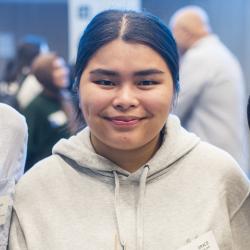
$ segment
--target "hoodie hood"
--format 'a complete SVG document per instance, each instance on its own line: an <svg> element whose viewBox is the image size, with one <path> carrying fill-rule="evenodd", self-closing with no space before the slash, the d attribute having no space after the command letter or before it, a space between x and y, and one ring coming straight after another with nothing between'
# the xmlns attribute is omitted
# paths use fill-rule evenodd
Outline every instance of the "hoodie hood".
<svg viewBox="0 0 250 250"><path fill-rule="evenodd" d="M149 167L149 171L147 175L147 179L151 179L160 175L163 170L165 170L175 162L184 156L190 151L199 143L200 139L195 135L186 131L185 129L181 127L179 119L173 115L169 115L166 125L166 130L162 145L156 153L147 164ZM105 175L113 172L114 171L123 175L127 176L131 175L131 173L121 168L111 161L95 153L95 151L90 140L90 132L88 126L85 129L68 139L62 139L53 147L53 154L58 154L71 160L81 167L90 169L93 172L98 172Z"/></svg>
<svg viewBox="0 0 250 250"><path fill-rule="evenodd" d="M69 159L75 163L81 168L85 168L97 174L99 178L110 177L114 184L114 205L116 225L120 248L120 249L126 250L126 234L121 222L122 222L120 199L121 192L120 189L122 181L133 181L138 183L138 198L136 208L136 249L141 250L143 249L143 234L144 212L144 201L146 186L148 182L164 174L169 170L171 165L183 157L195 147L199 142L199 138L193 134L189 133L180 126L180 122L178 118L172 115L170 115L167 121L165 134L162 145L152 158L143 166L133 173L124 170L109 160L95 153L90 141L90 133L89 128L86 128L75 136L72 137L68 140L62 139L54 146L53 151L54 154L58 154L67 159Z"/></svg>

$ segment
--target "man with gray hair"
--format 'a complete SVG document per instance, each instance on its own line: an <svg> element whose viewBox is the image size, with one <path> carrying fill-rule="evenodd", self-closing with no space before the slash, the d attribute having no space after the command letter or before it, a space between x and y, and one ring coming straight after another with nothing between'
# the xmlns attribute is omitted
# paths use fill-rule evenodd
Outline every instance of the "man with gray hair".
<svg viewBox="0 0 250 250"><path fill-rule="evenodd" d="M175 113L180 117L182 124L186 129L195 133L203 139L223 149L232 155L237 161L246 174L249 174L248 159L248 137L247 122L245 113L246 107L245 87L241 68L236 58L212 31L207 14L203 9L197 6L187 6L177 11L170 19L170 25L177 43L181 58L180 63L180 81L181 89Z"/></svg>

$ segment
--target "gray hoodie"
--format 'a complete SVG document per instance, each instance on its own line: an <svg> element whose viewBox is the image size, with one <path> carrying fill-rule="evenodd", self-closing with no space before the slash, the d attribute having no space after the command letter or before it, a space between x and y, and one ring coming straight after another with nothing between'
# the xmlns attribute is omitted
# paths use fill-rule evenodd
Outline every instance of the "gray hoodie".
<svg viewBox="0 0 250 250"><path fill-rule="evenodd" d="M166 125L166 134L162 145L150 161L135 172L129 173L110 161L95 153L90 141L90 133L88 127L68 140L62 139L55 145L52 156L40 162L28 172L17 185L10 236L10 249L19 250L75 250L79 249L108 250L126 249L131 250L159 250L163 249L176 250L218 250L250 250L250 210L249 183L237 164L227 153L207 143L201 141L193 134L189 133L182 128L177 118L170 115Z"/></svg>

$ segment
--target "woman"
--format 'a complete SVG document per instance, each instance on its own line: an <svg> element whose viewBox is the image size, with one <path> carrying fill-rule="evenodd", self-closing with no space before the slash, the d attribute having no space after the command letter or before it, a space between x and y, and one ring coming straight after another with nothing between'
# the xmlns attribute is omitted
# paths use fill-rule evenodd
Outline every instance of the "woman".
<svg viewBox="0 0 250 250"><path fill-rule="evenodd" d="M11 60L7 63L5 72L4 73L4 82L2 88L4 88L4 96L0 99L4 102L12 106L16 109L22 109L26 107L37 95L41 93L42 87L37 80L31 73L31 65L34 60L38 55L43 53L48 52L49 48L46 40L42 37L35 35L29 35L25 36L18 45L15 58Z"/></svg>
<svg viewBox="0 0 250 250"><path fill-rule="evenodd" d="M29 134L27 158L25 170L26 171L34 164L43 158L49 156L51 153L53 145L60 139L69 137L71 132L68 126L74 111L73 105L70 98L70 95L66 89L68 85L68 69L65 64L65 61L54 53L47 53L37 57L32 65L32 72L43 87L43 91L22 111L26 118L29 130Z"/></svg>
<svg viewBox="0 0 250 250"><path fill-rule="evenodd" d="M150 249L233 249L248 250L250 245L249 234L250 230L249 219L250 212L249 193L249 184L236 162L225 152L199 140L194 134L190 134L181 127L178 119L169 114L179 87L178 82L178 55L175 42L170 32L159 19L149 14L126 11L111 10L100 13L91 21L80 40L76 66L76 88L79 94L79 104L88 126L75 136L57 143L53 150L54 155L37 164L19 183L15 201L10 240L10 249Z"/></svg>
<svg viewBox="0 0 250 250"><path fill-rule="evenodd" d="M8 105L0 103L0 168L0 250L3 250L7 248L9 230L10 224L12 205L13 201L13 197L15 190L15 185L24 172L24 166L26 157L27 143L28 132L27 131L27 126L24 117L22 116L15 110Z"/></svg>

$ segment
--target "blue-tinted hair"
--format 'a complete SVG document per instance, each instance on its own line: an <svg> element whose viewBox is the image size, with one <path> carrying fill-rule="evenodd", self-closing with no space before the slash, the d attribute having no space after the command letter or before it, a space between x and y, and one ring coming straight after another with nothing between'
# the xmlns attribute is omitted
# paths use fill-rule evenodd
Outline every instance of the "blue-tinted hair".
<svg viewBox="0 0 250 250"><path fill-rule="evenodd" d="M108 10L100 13L93 18L86 28L80 40L77 55L75 73L76 71L76 87L78 87L81 76L88 62L97 50L108 43L118 38L127 42L143 44L152 48L163 58L168 66L171 73L174 85L175 94L177 94L179 90L179 67L177 46L170 30L163 23L159 18L148 13L131 11L115 10Z"/></svg>

